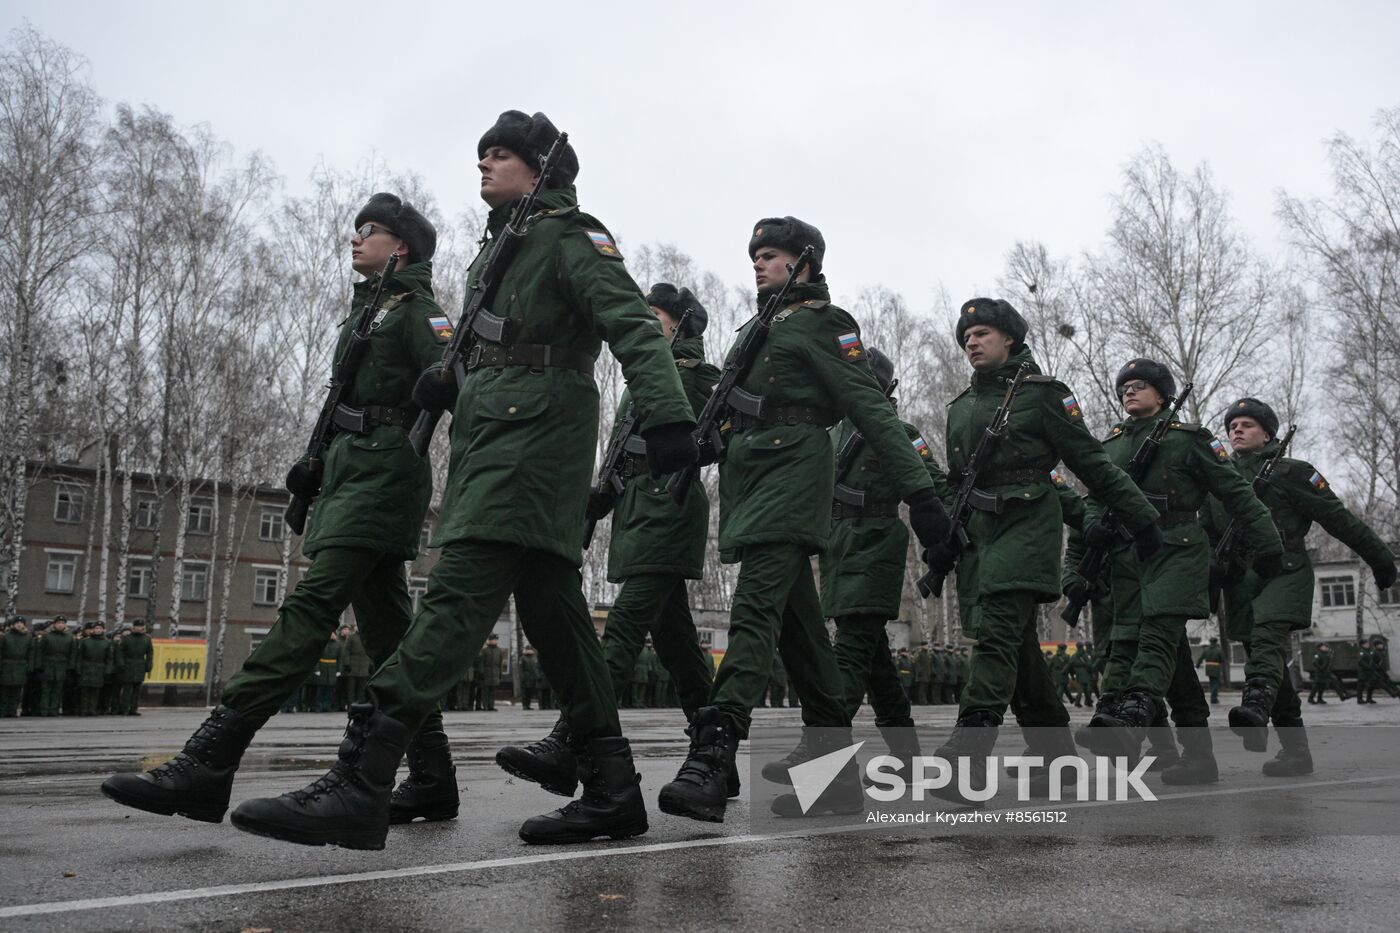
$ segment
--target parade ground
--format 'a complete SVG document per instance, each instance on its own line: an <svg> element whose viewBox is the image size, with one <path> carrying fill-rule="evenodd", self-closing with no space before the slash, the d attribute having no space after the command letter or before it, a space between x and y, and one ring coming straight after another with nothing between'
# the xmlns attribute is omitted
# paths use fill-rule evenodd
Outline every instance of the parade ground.
<svg viewBox="0 0 1400 933"><path fill-rule="evenodd" d="M873 831L812 821L749 820L752 777L742 759L745 788L722 824L699 823L660 814L654 794L674 773L685 750L679 710L625 710L650 813L651 830L638 839L570 847L528 847L516 837L519 822L564 801L500 772L491 758L498 747L547 732L554 714L505 706L498 712L447 714L463 795L461 816L453 822L394 827L382 853L299 847L213 825L127 810L102 797L97 786L110 771L149 768L175 751L204 715L204 710L146 709L140 718L8 720L0 729L0 930L199 930L716 929L1173 929L1392 930L1400 903L1400 837L1393 829L1400 806L1400 768L1357 768L1339 740L1330 744L1343 762L1329 768L1328 734L1392 738L1399 708L1390 702L1370 708L1337 703L1307 709L1318 770L1306 778L1270 781L1257 773L1266 756L1246 755L1223 729L1215 737L1223 780L1205 787L1163 788L1155 775L1146 780L1159 800L1045 805L1068 814L1069 826L1013 831L998 826L877 828ZM325 771L340 739L345 717L333 713L279 715L260 733L239 774L233 801L296 789ZM918 708L926 750L951 726L953 707ZM798 723L798 710L758 710L754 729ZM1023 808L997 799L986 813Z"/></svg>

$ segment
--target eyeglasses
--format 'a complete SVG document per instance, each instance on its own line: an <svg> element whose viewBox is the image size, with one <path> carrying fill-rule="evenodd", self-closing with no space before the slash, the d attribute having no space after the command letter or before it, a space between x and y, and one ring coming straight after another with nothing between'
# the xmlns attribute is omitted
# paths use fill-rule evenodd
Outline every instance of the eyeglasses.
<svg viewBox="0 0 1400 933"><path fill-rule="evenodd" d="M1130 391L1135 392L1141 392L1149 387L1149 383L1143 380L1134 380L1122 384L1119 389L1120 398L1125 395Z"/></svg>
<svg viewBox="0 0 1400 933"><path fill-rule="evenodd" d="M363 241L367 239L378 232L391 233L388 229L373 223L366 223L357 229L354 235L356 239Z"/></svg>

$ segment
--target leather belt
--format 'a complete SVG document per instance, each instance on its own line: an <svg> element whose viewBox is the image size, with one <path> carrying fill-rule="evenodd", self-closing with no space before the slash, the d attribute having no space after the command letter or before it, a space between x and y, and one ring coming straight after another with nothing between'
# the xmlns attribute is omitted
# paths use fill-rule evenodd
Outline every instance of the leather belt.
<svg viewBox="0 0 1400 933"><path fill-rule="evenodd" d="M1033 468L980 471L977 476L977 484L978 488L1008 485L1052 484L1049 474L1049 469L1041 470Z"/></svg>
<svg viewBox="0 0 1400 933"><path fill-rule="evenodd" d="M591 355L571 348L537 344L516 344L509 346L494 345L479 342L474 345L467 358L466 368L468 372L481 368L503 368L507 366L523 366L533 369L558 368L593 374L595 361Z"/></svg>
<svg viewBox="0 0 1400 933"><path fill-rule="evenodd" d="M1168 511L1160 514L1158 521L1159 526L1168 527L1197 522L1198 518L1197 512L1184 511Z"/></svg>
<svg viewBox="0 0 1400 933"><path fill-rule="evenodd" d="M841 421L839 415L827 409L811 406L792 405L790 406L772 406L767 408L762 416L754 416L732 411L729 421L734 431L740 432L756 428L783 425L814 424L827 429Z"/></svg>
<svg viewBox="0 0 1400 933"><path fill-rule="evenodd" d="M336 406L332 419L336 427L347 432L367 436L377 425L389 425L406 428L411 426L417 416L409 410L384 406L368 406L357 408L342 404Z"/></svg>
<svg viewBox="0 0 1400 933"><path fill-rule="evenodd" d="M899 502L877 503L868 503L863 506L856 506L834 501L832 505L832 520L836 521L866 518L880 518L899 517Z"/></svg>

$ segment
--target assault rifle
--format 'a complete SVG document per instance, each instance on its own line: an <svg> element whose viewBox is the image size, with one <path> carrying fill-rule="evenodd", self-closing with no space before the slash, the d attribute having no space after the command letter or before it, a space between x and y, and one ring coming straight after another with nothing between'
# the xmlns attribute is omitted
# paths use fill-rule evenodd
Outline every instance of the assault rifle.
<svg viewBox="0 0 1400 933"><path fill-rule="evenodd" d="M645 441L638 436L638 415L634 401L628 406L614 431L613 437L605 454L593 491L594 495L612 494L614 498L620 498L624 491L624 485L620 474L623 461L627 454L645 455ZM686 310L678 321L669 345L673 348L682 337L692 311ZM590 546L598 519L590 517L586 520L584 543L584 550Z"/></svg>
<svg viewBox="0 0 1400 933"><path fill-rule="evenodd" d="M864 444L863 434L856 429L843 443L837 454L833 497L837 502L858 508L863 507L865 503L865 491L852 488L843 482ZM898 384L898 379L892 379L884 393L887 399L892 398Z"/></svg>
<svg viewBox="0 0 1400 933"><path fill-rule="evenodd" d="M1135 484L1141 484L1166 432L1177 417L1193 387L1193 383L1187 383L1175 401L1167 416L1157 421L1124 467L1124 471ZM1109 553L1108 544L1087 547L1074 571L1087 583L1083 591L1069 600L1060 617L1068 626L1075 627L1091 592L1104 571ZM1125 541L1131 538L1113 509L1108 509L1095 521L1095 527Z"/></svg>
<svg viewBox="0 0 1400 933"><path fill-rule="evenodd" d="M486 310L505 272L527 234L536 202L563 154L569 134L561 132L540 162L540 173L532 190L518 202L502 232L492 240L485 260L465 301L463 311L442 360L444 375L450 373L460 390L465 383L468 354L479 338L495 343L506 344L510 341L510 321ZM443 411L420 413L410 432L410 442L419 456L425 455Z"/></svg>
<svg viewBox="0 0 1400 933"><path fill-rule="evenodd" d="M331 378L327 385L327 394L318 416L306 449L306 460L319 488L325 456L336 430L334 419L337 407L341 405L367 348L385 284L396 267L400 257L398 252L393 252L377 276L377 283L370 301L364 305L342 356L333 366ZM291 501L285 511L284 520L296 535L303 534L312 497L306 498L293 494Z"/></svg>
<svg viewBox="0 0 1400 933"><path fill-rule="evenodd" d="M972 453L963 471L962 479L949 512L951 527L948 545L959 549L971 547L971 541L965 529L972 510L971 501L980 471L984 469L996 445L1005 434L1014 401L1030 372L1029 363L1023 363L1016 372L999 406L993 415ZM933 595L942 596L943 574L937 574L931 568L917 580L917 586L922 597L926 599Z"/></svg>
<svg viewBox="0 0 1400 933"><path fill-rule="evenodd" d="M698 445L710 444L717 460L722 456L725 443L719 428L731 410L752 417L763 417L766 399L744 391L738 387L757 357L776 317L785 306L788 295L801 273L810 263L814 250L810 245L803 249L789 269L789 276L781 289L770 297L725 363L722 374L699 416L693 434ZM692 463L672 476L666 488L676 504L683 504L693 481L700 468L698 463Z"/></svg>
<svg viewBox="0 0 1400 933"><path fill-rule="evenodd" d="M1226 527L1212 554L1212 571L1209 589L1211 613L1218 611L1224 579L1233 560L1233 552L1238 545L1239 533L1236 520L1232 518ZM1263 464L1258 475L1253 479L1252 487L1256 495L1262 495L1277 467L1285 455L1296 430L1296 424L1292 424L1282 439L1278 447Z"/></svg>

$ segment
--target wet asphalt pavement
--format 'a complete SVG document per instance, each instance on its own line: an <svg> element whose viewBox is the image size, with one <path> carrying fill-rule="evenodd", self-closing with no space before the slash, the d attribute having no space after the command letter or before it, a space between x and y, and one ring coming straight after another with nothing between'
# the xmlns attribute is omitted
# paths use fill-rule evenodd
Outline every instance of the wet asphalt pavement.
<svg viewBox="0 0 1400 933"><path fill-rule="evenodd" d="M1268 756L1247 754L1226 730L1215 734L1223 781L1204 787L1165 789L1150 776L1157 802L1068 804L1063 826L1010 829L1005 826L868 828L801 820L776 832L771 819L750 825L748 761L741 761L746 787L722 824L701 824L659 813L654 795L674 773L686 745L678 710L623 711L650 810L651 830L637 839L569 847L527 847L515 835L521 820L565 802L499 771L491 758L500 745L536 738L548 730L553 714L504 707L497 713L446 714L464 793L461 816L454 822L393 827L384 852L299 847L241 833L231 828L128 810L102 797L97 786L109 772L151 767L175 752L203 717L204 710L147 709L141 717L3 720L0 729L0 930L224 930L711 929L741 925L751 929L1149 929L1394 930L1400 904L1400 703L1306 707L1318 769L1305 779L1263 779L1257 768ZM278 715L259 735L239 774L233 801L299 788L325 771L342 734L343 713ZM916 709L927 751L945 734L954 716L951 706ZM759 710L754 727L797 724L796 710ZM999 796L988 812L1021 809Z"/></svg>

